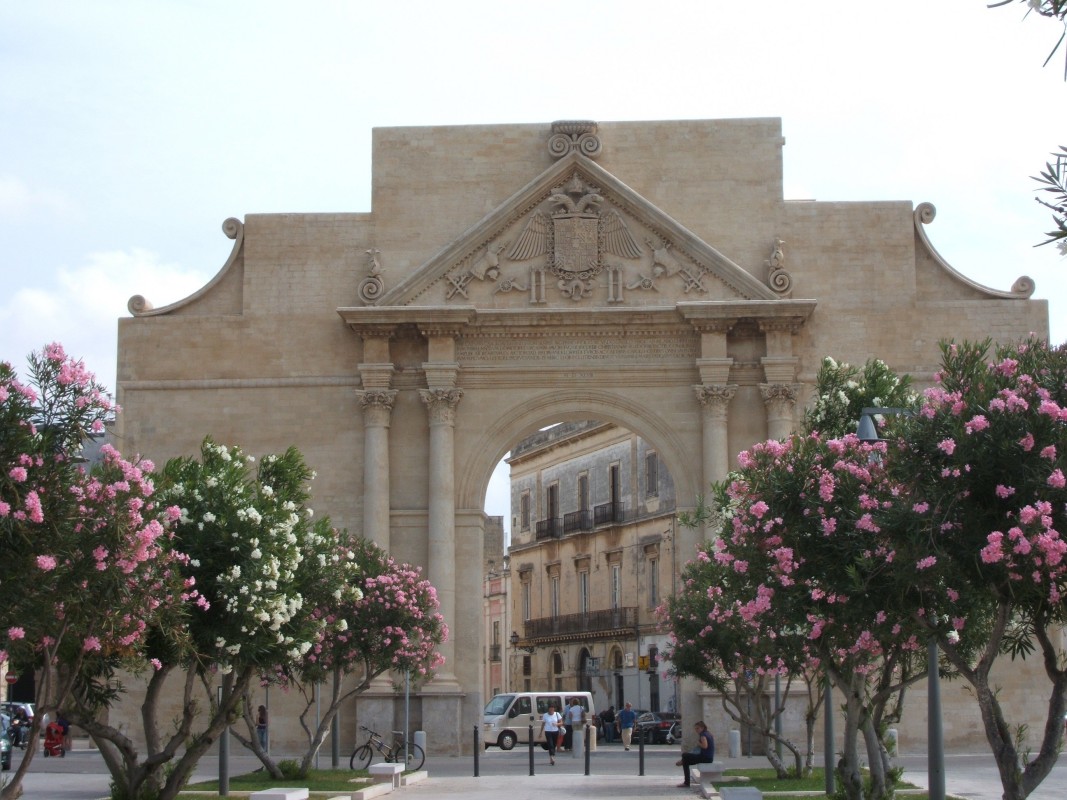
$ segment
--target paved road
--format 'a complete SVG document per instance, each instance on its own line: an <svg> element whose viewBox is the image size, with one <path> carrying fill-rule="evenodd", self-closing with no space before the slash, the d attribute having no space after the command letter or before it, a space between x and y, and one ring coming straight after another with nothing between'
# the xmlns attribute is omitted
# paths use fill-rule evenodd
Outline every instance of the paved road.
<svg viewBox="0 0 1067 800"><path fill-rule="evenodd" d="M446 798L472 798L476 800L542 800L546 796L580 795L584 798L612 798L693 797L675 786L681 779L681 770L674 765L679 753L674 747L656 746L646 749L644 777L639 775L639 756L636 749L626 753L617 745L602 746L592 755L590 776L584 775L584 763L561 754L555 767L550 767L543 751L535 755L535 775L530 777L528 753L520 749L507 753L494 749L482 754L479 765L480 777L474 778L472 758L428 758L429 779L401 790L399 800L442 800ZM108 796L109 777L97 751L75 751L62 758L35 758L24 782L25 800L97 800ZM946 757L946 782L948 794L968 800L1001 800L1000 780L990 757L982 755L950 755ZM1067 759L1063 759L1033 795L1030 800L1064 800L1067 796ZM905 779L919 786L926 787L926 756L918 754L902 756L898 762L905 770ZM218 756L210 755L202 760L195 779L218 778ZM230 764L230 775L253 770L259 763L247 756L234 754ZM766 767L763 758L725 759L728 767ZM329 767L329 754L320 758L320 766Z"/></svg>

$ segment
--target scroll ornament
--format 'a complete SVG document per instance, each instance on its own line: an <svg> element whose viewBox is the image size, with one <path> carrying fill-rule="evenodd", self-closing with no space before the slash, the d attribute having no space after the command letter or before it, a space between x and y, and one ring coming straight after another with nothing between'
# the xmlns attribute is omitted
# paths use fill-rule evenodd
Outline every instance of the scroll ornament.
<svg viewBox="0 0 1067 800"><path fill-rule="evenodd" d="M365 304L372 305L384 294L384 283L380 277L381 265L379 260L380 250L373 247L365 251L368 261L369 275L360 282L357 292L360 300Z"/></svg>
<svg viewBox="0 0 1067 800"><path fill-rule="evenodd" d="M767 282L769 287L780 296L786 297L792 292L792 279L790 274L784 267L784 257L783 246L786 242L776 237L771 256L765 263L768 268Z"/></svg>

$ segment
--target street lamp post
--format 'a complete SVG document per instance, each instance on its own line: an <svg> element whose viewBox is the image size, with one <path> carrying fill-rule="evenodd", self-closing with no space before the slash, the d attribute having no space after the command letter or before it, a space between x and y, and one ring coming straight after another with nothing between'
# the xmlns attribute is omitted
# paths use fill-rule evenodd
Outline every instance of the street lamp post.
<svg viewBox="0 0 1067 800"><path fill-rule="evenodd" d="M928 645L928 791L930 800L946 800L944 757L943 724L939 669L939 649L936 636L931 635ZM887 408L869 407L862 409L857 428L857 436L861 441L869 443L881 441L874 422L874 415L896 414L911 415L913 411L903 408Z"/></svg>
<svg viewBox="0 0 1067 800"><path fill-rule="evenodd" d="M513 631L509 639L510 644L514 649L521 650L529 654L534 653L536 648L526 644L519 646L520 638L517 632Z"/></svg>
<svg viewBox="0 0 1067 800"><path fill-rule="evenodd" d="M518 633L513 631L508 640L513 650L520 650L528 654L533 654L536 648L534 646L524 645L520 646L520 637ZM513 690L517 690L516 685L518 680L513 678ZM513 672L518 673L518 668ZM509 654L509 660L511 657Z"/></svg>

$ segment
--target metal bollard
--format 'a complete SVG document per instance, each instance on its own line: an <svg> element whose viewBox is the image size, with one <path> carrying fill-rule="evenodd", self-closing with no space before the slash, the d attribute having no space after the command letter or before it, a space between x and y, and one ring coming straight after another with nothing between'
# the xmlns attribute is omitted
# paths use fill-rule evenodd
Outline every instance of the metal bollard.
<svg viewBox="0 0 1067 800"><path fill-rule="evenodd" d="M529 775L534 777L535 771L534 744L533 724L529 726L528 746L529 752Z"/></svg>
<svg viewBox="0 0 1067 800"><path fill-rule="evenodd" d="M479 728L476 723L473 727L473 754L474 758L473 769L473 777L480 777L479 768L479 762L481 746L481 742L479 742Z"/></svg>
<svg viewBox="0 0 1067 800"><path fill-rule="evenodd" d="M637 732L639 740L638 746L639 752L639 776L645 776L645 762L644 764L645 753L644 749L645 741L644 729L637 729Z"/></svg>
<svg viewBox="0 0 1067 800"><path fill-rule="evenodd" d="M587 777L590 775L590 740L592 735L590 731L591 727L590 725L586 725L584 733L584 742L585 746L584 755L584 773Z"/></svg>

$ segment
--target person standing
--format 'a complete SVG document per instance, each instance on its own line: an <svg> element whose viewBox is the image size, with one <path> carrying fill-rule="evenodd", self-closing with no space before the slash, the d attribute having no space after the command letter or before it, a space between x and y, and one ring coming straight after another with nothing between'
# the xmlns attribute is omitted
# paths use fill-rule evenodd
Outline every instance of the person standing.
<svg viewBox="0 0 1067 800"><path fill-rule="evenodd" d="M626 702L623 709L617 716L617 723L625 750L630 750L631 741L637 715L633 710L631 702Z"/></svg>
<svg viewBox="0 0 1067 800"><path fill-rule="evenodd" d="M261 748L266 752L268 748L268 713L265 705L259 705L257 710L256 727L256 731L259 742Z"/></svg>
<svg viewBox="0 0 1067 800"><path fill-rule="evenodd" d="M614 740L615 726L615 710L613 705L604 711L600 715L605 743L610 743Z"/></svg>
<svg viewBox="0 0 1067 800"><path fill-rule="evenodd" d="M550 758L550 765L555 765L555 755L557 743L557 739L560 733L560 727L563 721L562 716L555 710L555 706L550 704L547 711L542 715L541 731L544 735Z"/></svg>
<svg viewBox="0 0 1067 800"><path fill-rule="evenodd" d="M72 741L70 729L70 722L66 718L64 713L61 709L57 714L56 722L60 727L62 731L62 745L65 752L72 752Z"/></svg>
<svg viewBox="0 0 1067 800"><path fill-rule="evenodd" d="M586 714L584 708L581 706L579 698L573 698L570 706L567 710L565 722L566 724L565 747L573 751L574 749L574 735L584 736L584 724L586 720Z"/></svg>
<svg viewBox="0 0 1067 800"><path fill-rule="evenodd" d="M675 765L683 767L684 783L678 784L679 788L689 787L691 778L690 773L691 764L706 763L714 762L714 739L704 722L700 721L695 724L694 728L698 738L698 744L690 751L682 754L682 758Z"/></svg>

